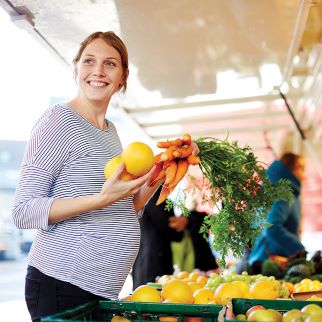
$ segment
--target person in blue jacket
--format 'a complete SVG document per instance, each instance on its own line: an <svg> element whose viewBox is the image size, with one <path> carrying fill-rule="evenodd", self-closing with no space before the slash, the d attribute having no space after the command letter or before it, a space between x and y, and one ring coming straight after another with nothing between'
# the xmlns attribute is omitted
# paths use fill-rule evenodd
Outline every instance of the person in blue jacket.
<svg viewBox="0 0 322 322"><path fill-rule="evenodd" d="M273 162L267 170L267 174L272 183L276 183L279 179L284 178L291 181L295 201L291 204L281 200L276 201L268 215L267 220L272 225L264 229L255 242L254 246L249 255L247 263L251 266L261 263L271 255L277 255L287 257L305 249L299 238L299 230L301 213L300 202L301 182L304 176L305 162L303 157L292 153L285 153L280 159Z"/></svg>

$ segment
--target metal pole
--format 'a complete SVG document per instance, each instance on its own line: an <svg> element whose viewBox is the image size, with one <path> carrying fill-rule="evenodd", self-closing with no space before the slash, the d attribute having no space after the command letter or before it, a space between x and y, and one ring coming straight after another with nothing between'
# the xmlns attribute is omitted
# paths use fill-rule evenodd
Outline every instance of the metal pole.
<svg viewBox="0 0 322 322"><path fill-rule="evenodd" d="M280 94L281 96L284 101L289 113L290 114L301 137L303 141L305 147L311 156L314 163L317 171L320 177L322 178L322 169L317 156L311 144L306 138L305 134L301 128L300 125L295 117L295 116L290 105L289 104L284 94L280 91Z"/></svg>

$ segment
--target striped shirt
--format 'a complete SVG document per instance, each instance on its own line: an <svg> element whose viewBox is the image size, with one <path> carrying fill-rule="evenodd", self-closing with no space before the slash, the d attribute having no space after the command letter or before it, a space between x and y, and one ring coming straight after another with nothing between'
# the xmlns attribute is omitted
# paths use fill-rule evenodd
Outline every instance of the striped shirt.
<svg viewBox="0 0 322 322"><path fill-rule="evenodd" d="M36 123L26 149L16 192L13 208L13 218L17 227L21 229L38 229L29 256L30 264L49 276L68 282L94 294L107 298L116 299L134 262L138 251L140 240L140 230L137 215L134 209L133 196L119 201L105 208L91 211L53 225L48 225L48 218L51 205L55 198L72 198L99 193L105 181L104 174L104 167L107 161L121 153L122 147L114 125L109 120L107 132L97 128L67 105L59 104L49 108Z"/></svg>

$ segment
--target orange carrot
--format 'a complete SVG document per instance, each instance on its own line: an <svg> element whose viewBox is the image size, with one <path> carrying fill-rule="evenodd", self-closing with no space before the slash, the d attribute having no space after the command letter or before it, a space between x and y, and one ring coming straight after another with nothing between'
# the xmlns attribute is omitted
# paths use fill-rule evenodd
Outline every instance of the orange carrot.
<svg viewBox="0 0 322 322"><path fill-rule="evenodd" d="M169 188L174 188L183 178L187 172L188 168L188 161L185 159L179 159L178 162L176 174L175 179L169 184Z"/></svg>
<svg viewBox="0 0 322 322"><path fill-rule="evenodd" d="M200 163L200 159L199 157L194 155L190 155L187 159L187 160L190 166L191 165L198 165Z"/></svg>
<svg viewBox="0 0 322 322"><path fill-rule="evenodd" d="M164 163L164 167L163 167L165 171L166 177L164 184L168 184L172 182L174 179L176 174L177 168L177 162L174 160L169 160L171 161L167 161Z"/></svg>
<svg viewBox="0 0 322 322"><path fill-rule="evenodd" d="M182 145L182 140L178 138L177 139L168 141L161 141L157 142L157 146L160 148L169 148L171 146L176 146L178 147Z"/></svg>
<svg viewBox="0 0 322 322"><path fill-rule="evenodd" d="M160 161L166 161L174 159L174 157L173 152L179 147L173 146L171 146L165 150L161 155L160 159L162 160Z"/></svg>
<svg viewBox="0 0 322 322"><path fill-rule="evenodd" d="M158 199L156 203L156 205L158 205L165 201L170 194L174 189L168 187L168 186L165 185L163 186Z"/></svg>
<svg viewBox="0 0 322 322"><path fill-rule="evenodd" d="M154 170L151 175L147 181L147 185L150 186L152 186L155 181L156 181L159 176L162 177L162 174L160 175L161 172L162 171L163 171L163 175L165 174L163 168L163 162L158 162L156 165Z"/></svg>
<svg viewBox="0 0 322 322"><path fill-rule="evenodd" d="M156 155L155 154L153 164L157 164L159 161L160 163L161 155L163 153L160 153Z"/></svg>
<svg viewBox="0 0 322 322"><path fill-rule="evenodd" d="M189 157L192 153L193 149L192 150L192 146L188 145L183 145L182 147L178 147L173 153L173 156L177 158L185 158Z"/></svg>
<svg viewBox="0 0 322 322"><path fill-rule="evenodd" d="M184 143L182 144L191 145L192 139L191 140L191 135L189 133L185 133L183 136L182 142Z"/></svg>

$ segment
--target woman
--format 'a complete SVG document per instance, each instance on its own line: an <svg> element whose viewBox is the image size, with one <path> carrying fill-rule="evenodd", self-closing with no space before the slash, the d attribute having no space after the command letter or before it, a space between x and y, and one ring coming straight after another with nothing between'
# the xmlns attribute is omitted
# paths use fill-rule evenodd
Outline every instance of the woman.
<svg viewBox="0 0 322 322"><path fill-rule="evenodd" d="M73 62L78 89L77 95L70 102L50 107L37 122L27 145L13 207L13 218L17 227L23 229L38 229L29 256L29 264L26 277L25 292L26 301L32 320L37 322L41 318L79 305L94 299L116 299L137 255L140 242L140 230L137 214L161 183L159 182L150 188L145 184L152 170L140 178L126 182L119 179L124 167L123 163L110 179L105 182L104 167L107 161L121 153L122 148L115 126L105 117L111 97L117 92L126 90L128 72L128 58L127 49L121 39L112 32L94 32L83 41Z"/></svg>

